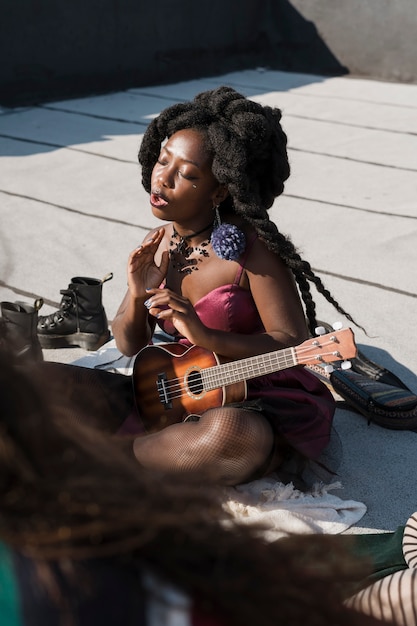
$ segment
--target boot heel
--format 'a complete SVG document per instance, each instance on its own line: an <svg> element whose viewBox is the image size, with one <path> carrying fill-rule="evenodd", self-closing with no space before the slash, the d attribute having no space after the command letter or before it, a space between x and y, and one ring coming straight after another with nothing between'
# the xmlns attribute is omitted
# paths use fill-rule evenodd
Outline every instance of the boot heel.
<svg viewBox="0 0 417 626"><path fill-rule="evenodd" d="M108 332L99 335L84 333L77 333L76 341L77 341L76 345L86 350L91 351L95 351L97 350L110 339L110 331L106 331Z"/></svg>

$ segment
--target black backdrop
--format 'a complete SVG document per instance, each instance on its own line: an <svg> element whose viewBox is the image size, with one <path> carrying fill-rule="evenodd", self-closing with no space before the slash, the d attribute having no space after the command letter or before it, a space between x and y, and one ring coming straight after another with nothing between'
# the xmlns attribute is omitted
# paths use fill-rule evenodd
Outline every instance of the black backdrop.
<svg viewBox="0 0 417 626"><path fill-rule="evenodd" d="M168 83L261 66L273 69L326 74L342 74L346 71L320 38L314 25L303 18L287 0L164 0L19 0L2 0L0 22L0 103L6 106L28 104L60 98L66 98L147 85Z"/></svg>

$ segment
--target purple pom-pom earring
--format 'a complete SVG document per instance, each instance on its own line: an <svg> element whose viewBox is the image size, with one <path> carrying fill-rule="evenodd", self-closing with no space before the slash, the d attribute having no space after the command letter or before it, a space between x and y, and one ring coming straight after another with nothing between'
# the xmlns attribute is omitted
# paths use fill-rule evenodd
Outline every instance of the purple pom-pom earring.
<svg viewBox="0 0 417 626"><path fill-rule="evenodd" d="M243 232L235 225L227 223L222 224L221 221L218 206L215 206L215 218L213 231L211 237L211 244L215 253L219 258L233 261L239 258L245 249L246 245L246 238Z"/></svg>

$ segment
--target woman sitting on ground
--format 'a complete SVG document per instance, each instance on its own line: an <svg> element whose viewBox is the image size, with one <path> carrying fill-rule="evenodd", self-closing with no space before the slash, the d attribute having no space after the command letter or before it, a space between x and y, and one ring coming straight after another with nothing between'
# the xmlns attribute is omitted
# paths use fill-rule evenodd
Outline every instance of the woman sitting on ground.
<svg viewBox="0 0 417 626"><path fill-rule="evenodd" d="M197 95L193 101L169 107L153 120L144 135L139 154L144 188L150 193L151 210L164 224L150 232L139 247L130 254L127 268L128 290L112 325L118 348L126 355L133 355L150 343L156 323L179 344L198 346L232 361L249 358L301 344L314 331L317 323L309 282L340 312L350 317L331 296L307 263L269 217L268 210L282 192L290 171L287 153L287 139L280 122L282 112L249 100L227 86ZM159 419L147 426L152 434L136 437L133 453L143 467L178 474L197 475L213 482L234 485L262 476L276 469L290 456L296 454L308 459L317 459L329 442L335 403L329 391L313 374L302 367L292 368L248 380L246 400L243 396L201 410L200 397L189 409L190 417L171 422L168 411L161 406ZM150 407L141 385L138 399L143 419ZM156 388L157 371L149 384Z"/></svg>

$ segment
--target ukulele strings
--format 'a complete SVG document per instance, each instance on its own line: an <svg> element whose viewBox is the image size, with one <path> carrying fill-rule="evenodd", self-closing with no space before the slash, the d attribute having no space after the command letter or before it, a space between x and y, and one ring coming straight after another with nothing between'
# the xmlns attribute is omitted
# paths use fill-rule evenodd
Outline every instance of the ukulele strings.
<svg viewBox="0 0 417 626"><path fill-rule="evenodd" d="M258 356L260 361L268 361L275 364L279 363L279 367L272 371L279 371L300 364L306 364L313 360L317 360L325 362L330 362L323 359L332 357L331 361L342 360L343 358L337 350L325 352L317 350L330 345L335 346L334 341L329 341L316 345L293 348L296 355L296 359L293 358L293 349L287 348L277 352L282 352L290 353L292 358L292 365L288 365L288 358L285 356L279 356L275 353L265 353ZM238 361L217 365L201 370L196 367L194 371L199 373L204 372L203 390L207 391L204 387L204 382L212 382L218 380L218 374L209 373L222 368L229 371L235 376L237 369L245 370L247 374L251 373L251 377L262 376L265 372L252 376L253 372L247 368L247 363L253 359L253 356L248 359L242 359L240 367L235 365L241 361ZM184 381L187 379L183 376L167 380L167 387L169 394L169 399L174 400L182 397L188 395L189 386ZM222 382L216 383L213 389L221 387L230 383L222 379ZM309 354L310 358L303 358L304 354Z"/></svg>

